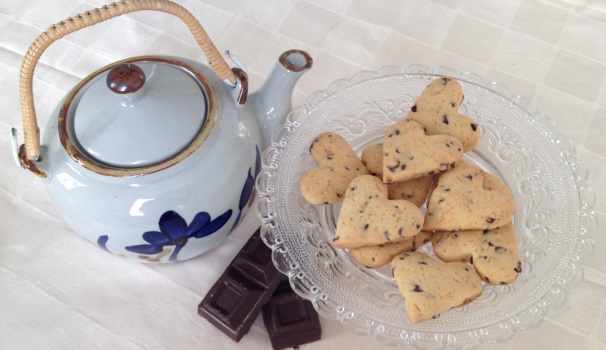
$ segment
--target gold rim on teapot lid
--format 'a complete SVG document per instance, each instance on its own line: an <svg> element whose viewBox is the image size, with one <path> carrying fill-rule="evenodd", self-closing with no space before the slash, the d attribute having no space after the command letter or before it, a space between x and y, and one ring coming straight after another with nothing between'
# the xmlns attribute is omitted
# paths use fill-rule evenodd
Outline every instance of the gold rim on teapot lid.
<svg viewBox="0 0 606 350"><path fill-rule="evenodd" d="M69 93L59 111L58 124L59 139L63 147L72 159L89 170L102 175L117 177L130 177L150 174L171 167L186 158L202 145L209 136L217 117L217 102L214 89L207 77L194 67L180 60L166 57L143 56L123 60L100 69L83 80ZM152 87L143 86L140 91L125 95L117 95L106 87L104 79L112 68L119 65L135 63L142 66L144 62L155 65L147 70L151 72L149 79ZM185 80L191 80L199 89L196 93L203 101L194 101L183 103L187 93L195 88L184 92L175 91L171 87L182 86L184 79L169 86L159 86L153 83L154 75L159 76L159 68L175 67L184 72ZM163 100L155 101L164 90L168 96ZM171 98L176 98L165 106L161 104ZM117 115L107 115L110 111ZM134 105L128 105L132 99ZM145 93L144 98L138 95Z"/></svg>

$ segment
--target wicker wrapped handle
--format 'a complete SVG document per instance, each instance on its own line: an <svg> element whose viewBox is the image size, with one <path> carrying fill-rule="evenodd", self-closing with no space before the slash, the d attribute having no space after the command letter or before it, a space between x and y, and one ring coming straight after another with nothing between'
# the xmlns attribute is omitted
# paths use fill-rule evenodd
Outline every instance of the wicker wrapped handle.
<svg viewBox="0 0 606 350"><path fill-rule="evenodd" d="M40 135L33 100L33 76L36 64L43 53L53 42L75 31L124 14L138 11L151 10L168 13L179 17L187 26L205 55L210 65L221 80L228 80L235 85L236 79L233 73L201 25L190 12L181 6L168 0L123 0L77 15L52 26L35 40L28 50L22 63L20 77L20 95L24 133L26 156L28 160L37 160L40 152Z"/></svg>

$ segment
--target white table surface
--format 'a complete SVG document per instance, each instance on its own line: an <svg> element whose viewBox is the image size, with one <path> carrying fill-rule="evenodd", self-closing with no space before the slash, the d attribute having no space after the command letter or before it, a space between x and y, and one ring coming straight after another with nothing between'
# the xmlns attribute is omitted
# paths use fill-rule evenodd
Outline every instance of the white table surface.
<svg viewBox="0 0 606 350"><path fill-rule="evenodd" d="M294 106L303 103L306 97L337 79L347 78L359 71L391 65L425 64L472 72L509 86L514 92L529 99L556 122L561 132L577 144L577 152L589 171L589 184L595 189L597 200L595 211L600 224L594 238L595 254L584 270L584 281L569 294L566 306L548 315L538 328L517 334L510 342L481 348L516 349L606 349L606 208L606 3L602 0L333 0L176 0L194 14L204 26L221 52L230 48L249 69L252 91L259 87L280 53L291 48L305 49L314 57L314 68L300 80L293 98ZM73 1L61 0L0 0L0 283L0 349L266 349L271 348L260 317L239 344L233 342L196 314L197 305L259 222L252 211L237 230L215 250L196 259L172 265L145 265L128 262L105 253L73 232L52 207L42 181L15 166L10 149L9 127L21 128L18 89L19 65L31 41L50 25L68 17L105 4L102 0ZM42 58L35 75L34 94L42 127L59 100L77 82L97 68L123 58L146 54L171 54L199 60L203 59L185 27L175 18L161 13L130 14L72 35L54 44ZM383 347L376 339L354 335L333 320L322 319L323 339L302 349L370 349Z"/></svg>

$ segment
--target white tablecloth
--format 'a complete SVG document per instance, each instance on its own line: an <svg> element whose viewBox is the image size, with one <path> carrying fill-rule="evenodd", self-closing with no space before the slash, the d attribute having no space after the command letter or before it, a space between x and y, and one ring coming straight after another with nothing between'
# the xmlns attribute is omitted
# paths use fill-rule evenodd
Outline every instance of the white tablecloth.
<svg viewBox="0 0 606 350"><path fill-rule="evenodd" d="M600 223L594 239L595 255L585 268L584 281L569 294L566 306L548 316L538 328L517 334L511 341L485 348L514 349L606 349L606 238L603 233L606 215L606 3L601 0L405 0L306 0L177 0L200 20L221 52L230 48L249 70L252 91L259 87L280 53L293 47L307 50L315 60L313 69L300 80L293 98L295 106L301 104L308 95L337 79L349 77L360 70L377 69L387 65L410 65L447 66L460 71L469 71L501 83L534 102L540 110L554 119L562 133L574 141L579 155L589 170L590 182L597 194L596 214ZM18 88L19 65L27 47L45 28L63 19L106 3L100 0L75 1L55 0L0 0L0 205L0 349L268 349L270 345L260 317L239 344L233 342L196 314L196 306L259 222L252 211L237 230L215 250L196 259L172 265L142 265L111 256L73 233L51 205L42 182L13 164L8 128L21 127ZM164 14L146 13L127 15L67 37L53 45L42 58L35 77L35 102L42 127L62 96L79 80L98 68L119 59L146 54L170 54L204 60L185 27L175 18ZM322 319L323 339L303 349L359 349L382 348L374 338L354 335L333 320Z"/></svg>

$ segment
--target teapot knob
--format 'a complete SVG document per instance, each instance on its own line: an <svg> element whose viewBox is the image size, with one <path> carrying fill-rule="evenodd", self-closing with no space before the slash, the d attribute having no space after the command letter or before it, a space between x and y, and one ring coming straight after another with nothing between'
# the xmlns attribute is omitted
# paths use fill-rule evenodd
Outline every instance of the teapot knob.
<svg viewBox="0 0 606 350"><path fill-rule="evenodd" d="M141 68L134 64L119 64L111 69L108 73L106 82L109 89L117 94L129 94L138 91L143 85L145 81L145 74Z"/></svg>

